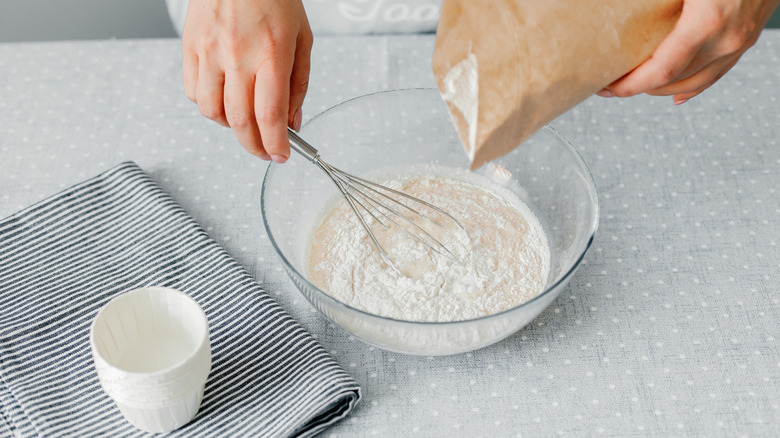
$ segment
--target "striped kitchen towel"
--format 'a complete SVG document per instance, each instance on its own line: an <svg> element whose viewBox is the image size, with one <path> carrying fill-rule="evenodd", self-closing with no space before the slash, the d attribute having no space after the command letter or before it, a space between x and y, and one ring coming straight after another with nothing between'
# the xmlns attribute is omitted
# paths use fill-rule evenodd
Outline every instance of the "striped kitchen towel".
<svg viewBox="0 0 780 438"><path fill-rule="evenodd" d="M0 221L0 436L11 436L141 436L148 435L129 425L99 385L89 350L88 329L96 311L110 299L126 290L153 285L172 287L189 293L203 308L210 323L213 364L199 413L193 421L170 436L311 436L346 416L360 399L360 387L297 322L290 317L205 231L134 163L124 163L55 196Z"/></svg>

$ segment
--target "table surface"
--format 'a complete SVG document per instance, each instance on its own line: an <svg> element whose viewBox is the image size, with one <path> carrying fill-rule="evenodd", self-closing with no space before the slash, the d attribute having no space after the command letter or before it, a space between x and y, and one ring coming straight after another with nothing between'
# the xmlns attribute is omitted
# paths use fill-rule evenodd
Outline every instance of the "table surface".
<svg viewBox="0 0 780 438"><path fill-rule="evenodd" d="M601 223L594 245L564 293L530 325L504 341L475 352L447 357L412 357L386 352L366 345L333 326L304 299L284 273L264 231L259 206L265 163L245 153L230 131L204 119L182 93L180 48L178 40L151 40L0 44L0 218L127 159L137 162L306 327L363 386L364 399L350 417L325 432L326 436L402 435L407 436L670 435L780 436L780 297L778 293L780 225L780 31L767 31L731 72L704 94L677 108L667 98L640 96L628 99L590 98L552 123L578 147L592 171L600 193ZM315 42L310 90L304 109L305 119L348 98L385 89L435 86L430 67L434 37L424 35L401 37L321 37Z"/></svg>

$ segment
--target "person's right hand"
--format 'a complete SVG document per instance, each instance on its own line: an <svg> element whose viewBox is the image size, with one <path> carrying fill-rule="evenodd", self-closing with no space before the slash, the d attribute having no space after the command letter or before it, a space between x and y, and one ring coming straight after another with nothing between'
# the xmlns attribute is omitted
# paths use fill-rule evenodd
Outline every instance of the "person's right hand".
<svg viewBox="0 0 780 438"><path fill-rule="evenodd" d="M313 38L301 0L190 0L182 38L184 91L188 98L196 103L204 116L222 125L231 127L239 141L249 152L263 159L283 163L289 158L290 153L286 127L300 129L302 104L307 90Z"/></svg>

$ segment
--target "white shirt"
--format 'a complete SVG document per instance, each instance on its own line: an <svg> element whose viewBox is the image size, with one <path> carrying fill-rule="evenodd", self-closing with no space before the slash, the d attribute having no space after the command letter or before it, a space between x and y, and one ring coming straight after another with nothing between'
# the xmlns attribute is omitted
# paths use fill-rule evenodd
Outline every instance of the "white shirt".
<svg viewBox="0 0 780 438"><path fill-rule="evenodd" d="M302 0L313 34L371 34L394 33L415 33L434 32L438 21L442 0ZM188 0L165 0L174 29L181 35L186 15Z"/></svg>

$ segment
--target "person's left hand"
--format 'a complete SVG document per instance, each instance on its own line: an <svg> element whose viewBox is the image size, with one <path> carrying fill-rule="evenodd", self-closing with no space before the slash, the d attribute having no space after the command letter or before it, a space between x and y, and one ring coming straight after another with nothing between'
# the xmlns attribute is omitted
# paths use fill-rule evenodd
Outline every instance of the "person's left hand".
<svg viewBox="0 0 780 438"><path fill-rule="evenodd" d="M754 44L780 0L685 0L681 15L674 29L662 42L649 59L621 78L611 84L597 94L603 97L627 97L642 93L659 96L664 95L673 95L674 103L678 105L699 94L712 85L734 66L744 52Z"/></svg>

